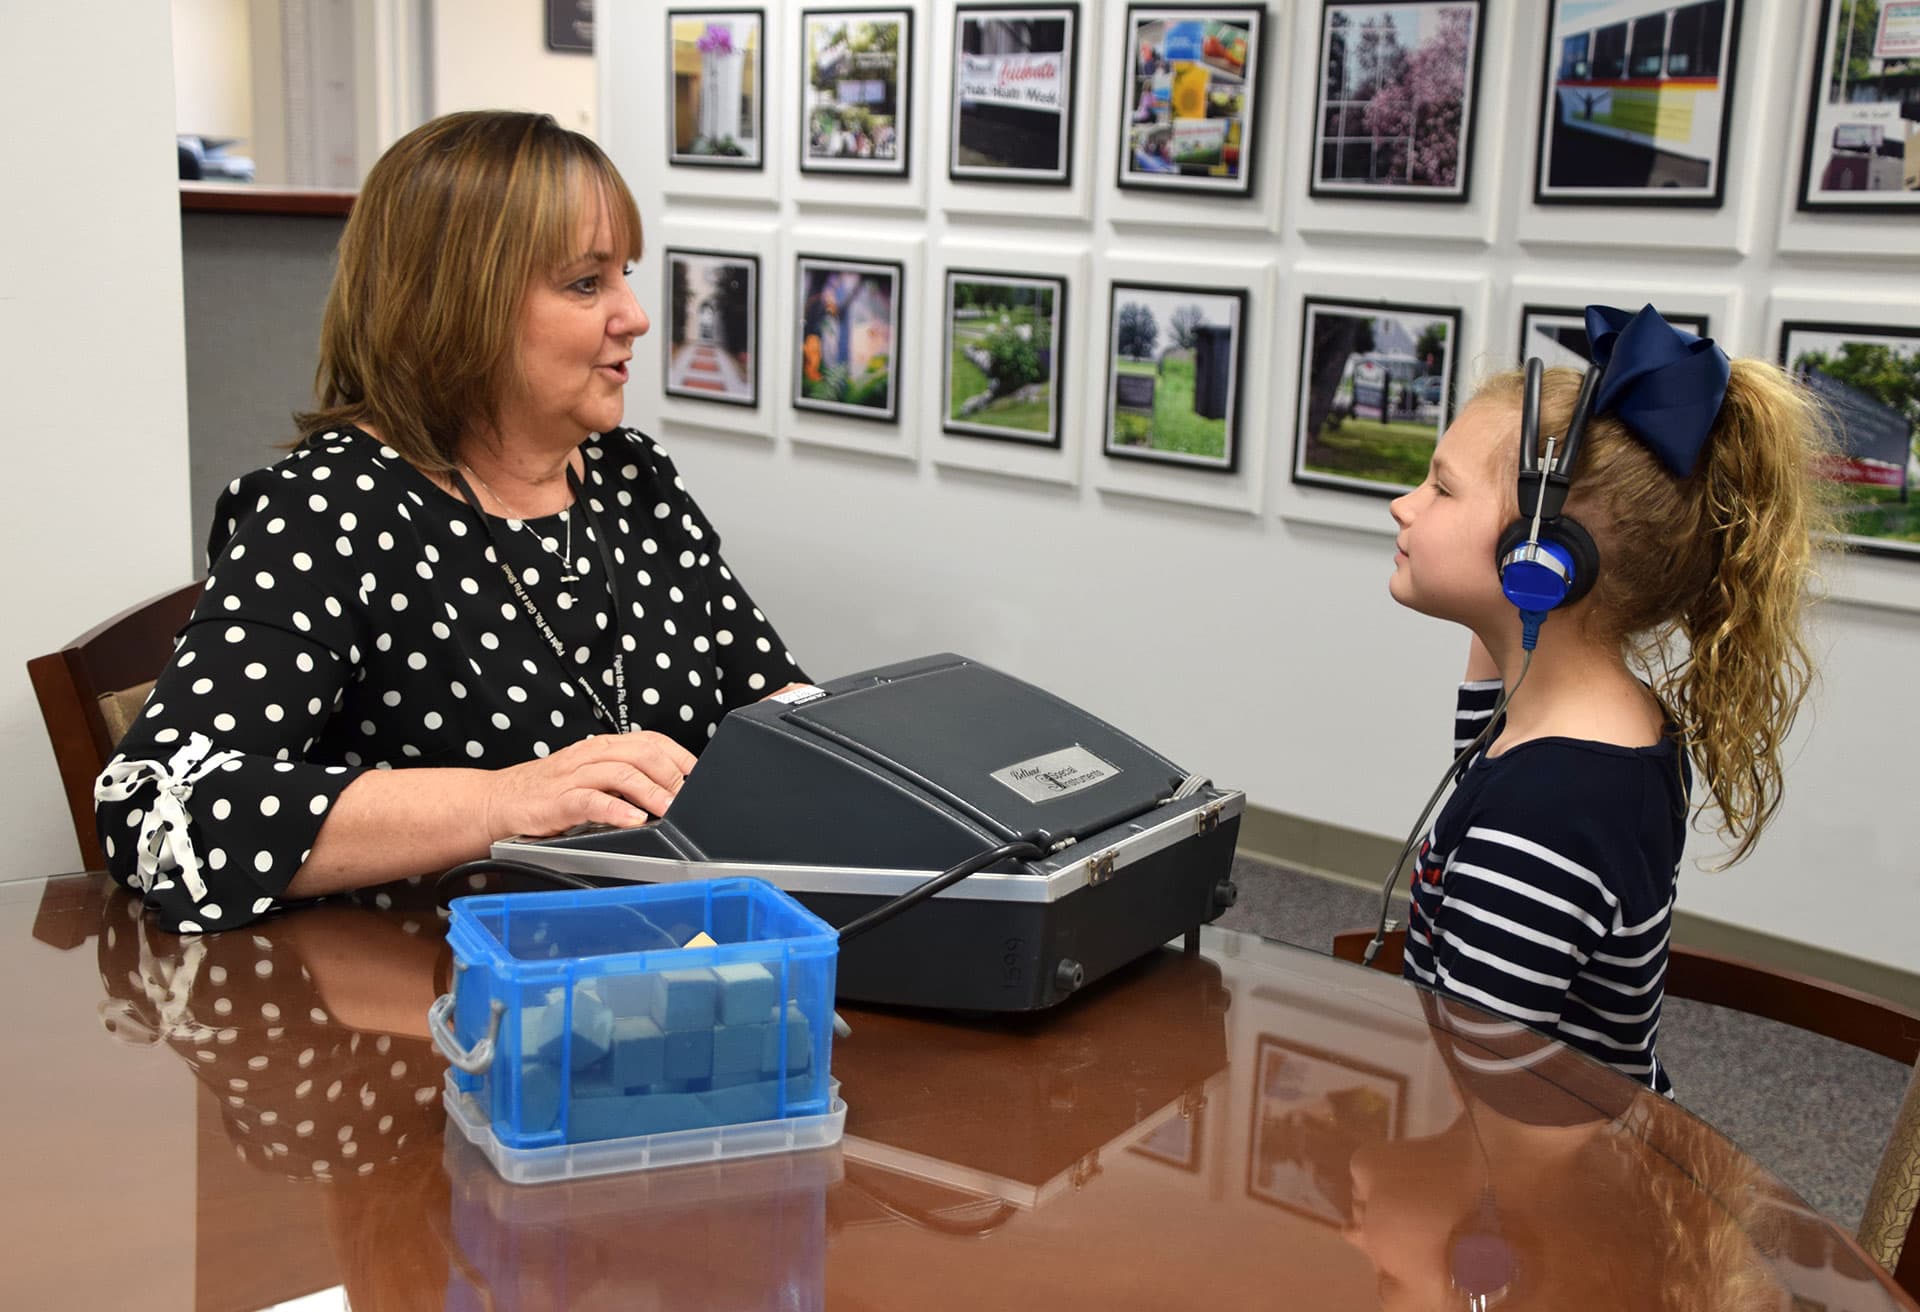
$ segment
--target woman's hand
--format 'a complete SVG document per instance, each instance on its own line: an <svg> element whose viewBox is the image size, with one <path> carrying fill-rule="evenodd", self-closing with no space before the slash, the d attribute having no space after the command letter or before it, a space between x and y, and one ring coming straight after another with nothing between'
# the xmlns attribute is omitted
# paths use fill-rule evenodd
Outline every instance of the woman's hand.
<svg viewBox="0 0 1920 1312"><path fill-rule="evenodd" d="M594 735L544 757L492 772L483 815L489 841L515 835L550 836L586 822L632 828L666 812L696 759L670 737L651 732Z"/></svg>

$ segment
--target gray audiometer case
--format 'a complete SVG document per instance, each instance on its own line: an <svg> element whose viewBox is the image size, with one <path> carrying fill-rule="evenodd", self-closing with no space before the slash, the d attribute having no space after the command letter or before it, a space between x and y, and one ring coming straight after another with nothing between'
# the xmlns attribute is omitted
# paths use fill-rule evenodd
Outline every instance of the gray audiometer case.
<svg viewBox="0 0 1920 1312"><path fill-rule="evenodd" d="M653 882L748 875L775 882L829 922L840 926L963 860L1007 842L1029 839L1047 854L1037 861L1008 860L970 877L842 946L837 994L849 1000L987 1011L1042 1009L1171 939L1214 919L1234 898L1230 869L1245 795L1209 787L1140 742L1049 693L960 656L945 653L855 675L740 708L726 717L665 817L644 827L496 843L492 853L605 882Z"/></svg>

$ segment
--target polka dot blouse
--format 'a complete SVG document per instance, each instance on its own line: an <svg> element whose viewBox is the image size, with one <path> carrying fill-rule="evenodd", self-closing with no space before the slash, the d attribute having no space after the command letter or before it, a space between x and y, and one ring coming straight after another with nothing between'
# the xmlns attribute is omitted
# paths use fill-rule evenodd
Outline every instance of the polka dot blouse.
<svg viewBox="0 0 1920 1312"><path fill-rule="evenodd" d="M96 786L96 815L110 872L182 933L233 927L271 910L308 854L335 798L366 768L511 766L612 727L615 651L623 654L629 729L661 731L697 754L728 711L805 676L719 556L719 539L656 442L626 429L593 436L582 447L588 517L577 506L540 520L482 519L369 434L349 429L314 436L283 460L231 483L216 506L205 591L152 695ZM560 650L542 634L507 584L503 559L553 632ZM617 617L602 560L620 572Z"/></svg>

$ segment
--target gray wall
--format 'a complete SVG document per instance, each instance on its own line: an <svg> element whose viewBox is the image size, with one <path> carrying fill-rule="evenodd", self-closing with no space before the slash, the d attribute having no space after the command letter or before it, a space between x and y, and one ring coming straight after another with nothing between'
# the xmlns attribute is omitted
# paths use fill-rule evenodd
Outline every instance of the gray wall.
<svg viewBox="0 0 1920 1312"><path fill-rule="evenodd" d="M320 322L343 218L185 212L181 217L191 496L191 549L196 573L205 573L204 546L216 496L233 477L279 458L279 446L295 437L291 414L311 406Z"/></svg>

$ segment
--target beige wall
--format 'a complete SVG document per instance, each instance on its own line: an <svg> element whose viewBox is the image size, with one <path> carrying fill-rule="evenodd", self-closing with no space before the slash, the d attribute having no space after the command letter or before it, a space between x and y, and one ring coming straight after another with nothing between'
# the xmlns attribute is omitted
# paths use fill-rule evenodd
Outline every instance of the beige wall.
<svg viewBox="0 0 1920 1312"><path fill-rule="evenodd" d="M596 131L596 61L589 55L552 53L545 46L545 7L522 0L432 0L432 113L437 114L465 109L492 108L527 109L551 113L562 126L592 134Z"/></svg>

